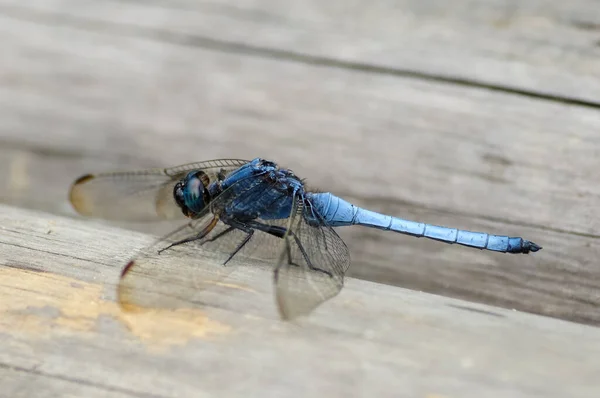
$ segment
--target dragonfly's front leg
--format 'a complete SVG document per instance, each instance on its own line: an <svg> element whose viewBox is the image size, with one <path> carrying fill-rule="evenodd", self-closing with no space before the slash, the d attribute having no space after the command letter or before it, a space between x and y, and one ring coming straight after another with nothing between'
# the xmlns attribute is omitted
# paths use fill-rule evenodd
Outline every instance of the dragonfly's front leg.
<svg viewBox="0 0 600 398"><path fill-rule="evenodd" d="M204 228L197 234L193 236L174 242L162 249L158 250L158 254L160 254L164 251L173 247L186 243L198 240L203 238L211 232L218 223L218 218L214 217L208 225ZM192 224L187 224L190 225Z"/></svg>
<svg viewBox="0 0 600 398"><path fill-rule="evenodd" d="M237 228L236 228L232 226L229 227L223 231L220 232L216 235L207 239L200 243L200 245L202 245L209 242L212 242L225 235L237 229Z"/></svg>

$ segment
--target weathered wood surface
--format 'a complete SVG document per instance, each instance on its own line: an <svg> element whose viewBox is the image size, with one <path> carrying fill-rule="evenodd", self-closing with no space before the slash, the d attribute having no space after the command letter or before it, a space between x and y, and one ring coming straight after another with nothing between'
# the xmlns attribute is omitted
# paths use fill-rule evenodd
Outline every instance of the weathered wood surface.
<svg viewBox="0 0 600 398"><path fill-rule="evenodd" d="M189 46L210 48L225 52L244 53L305 63L366 70L377 73L403 75L449 82L453 84L480 85L494 89L513 91L559 101L564 100L598 108L600 104L600 8L595 0L575 0L567 2L550 2L542 0L510 1L501 0L440 2L435 0L374 1L266 0L223 0L216 2L190 0L148 1L114 0L29 0L26 5L17 0L2 0L4 14L37 22L82 27L92 30L112 33L124 37L144 37Z"/></svg>
<svg viewBox="0 0 600 398"><path fill-rule="evenodd" d="M0 397L110 396L195 397L333 396L370 397L597 397L600 390L600 329L594 327L351 279L341 293L299 323L279 322L273 300L270 269L259 267L241 267L213 292L202 296L202 304L170 311L123 313L113 299L121 267L135 250L150 242L152 237L129 231L0 205Z"/></svg>
<svg viewBox="0 0 600 398"><path fill-rule="evenodd" d="M334 8L299 2L293 10L298 23L255 22L269 6L275 14L285 11L268 2L257 2L248 18L247 9L191 2L100 2L44 1L28 2L1 1L0 26L3 53L0 68L0 196L5 203L72 215L66 199L69 183L81 173L114 169L173 165L190 161L224 157L269 157L293 169L315 187L328 190L374 210L433 223L501 234L522 235L545 246L543 251L533 256L501 255L373 231L357 229L341 232L351 248L353 276L600 325L600 280L598 231L600 217L598 165L600 113L594 108L483 89L345 66L335 67L262 52L248 52L239 47L214 46L203 40L175 40L177 32L191 36L207 34L237 43L284 48L287 43L309 54L344 58L332 48L356 48L362 56L353 60L376 63L399 35L427 53L394 50L396 64L442 74L444 62L477 65L476 72L499 76L524 89L545 88L558 95L568 88L585 99L598 92L594 52L572 52L570 57L546 58L545 68L531 61L534 37L550 30L525 29L537 7L522 7L500 35L477 27L499 12L493 3L474 6L468 24L460 25L458 11L416 21L429 12L413 3L403 4L422 31L386 18L372 24L381 52L369 53L357 38L368 27L366 20L352 28L365 14L358 9L341 14L343 23L327 30L312 28L311 21L325 27L335 16ZM578 2L567 7L546 4L542 15L565 15L563 21L591 21L590 2ZM507 46L519 53L528 73L494 74ZM548 45L534 48L554 54L549 48L568 38L588 39L591 31L575 33L558 29L556 35L548 36ZM462 25L452 44L425 33L437 26L447 32ZM395 13L381 4L370 6L373 20ZM480 46L469 59L456 46ZM486 64L486 51L500 51ZM477 44L500 37L496 46ZM457 73L458 68L449 66L446 73ZM590 72L570 68L574 64ZM334 40L347 40L344 47Z"/></svg>

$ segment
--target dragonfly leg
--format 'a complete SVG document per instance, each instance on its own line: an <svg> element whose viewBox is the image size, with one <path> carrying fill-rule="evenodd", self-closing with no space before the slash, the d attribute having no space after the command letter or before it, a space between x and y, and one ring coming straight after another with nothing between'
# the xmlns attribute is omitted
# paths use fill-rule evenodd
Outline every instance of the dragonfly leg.
<svg viewBox="0 0 600 398"><path fill-rule="evenodd" d="M234 218L222 218L220 219L230 227L228 228L209 240L210 241L215 240L220 237L236 229L245 232L247 235L225 261L222 265L226 265L251 239L254 233L252 225L239 221Z"/></svg>
<svg viewBox="0 0 600 398"><path fill-rule="evenodd" d="M232 231L236 229L238 229L232 226L230 226L230 227L219 233L213 237L207 239L200 243L200 245L203 245L205 243L214 241Z"/></svg>
<svg viewBox="0 0 600 398"><path fill-rule="evenodd" d="M174 242L162 249L158 250L158 254L161 254L162 252L175 246L194 241L204 238L217 224L219 218L214 217L208 225L204 228L196 235Z"/></svg>
<svg viewBox="0 0 600 398"><path fill-rule="evenodd" d="M252 221L250 224L251 227L262 231L270 234L277 237L282 238L284 237L287 230L285 227L273 226ZM294 238L294 240L298 247L308 266L311 270L321 272L331 277L333 276L330 272L314 266L311 261L306 251L301 243L299 239L293 231L290 231L290 235ZM290 265L299 266L299 265L291 261L291 250L290 246L286 242L286 249L288 253L288 262Z"/></svg>
<svg viewBox="0 0 600 398"><path fill-rule="evenodd" d="M286 228L284 227L265 224L254 221L251 221L246 224L251 228L256 229L269 234L276 237L280 238L284 237L286 232Z"/></svg>
<svg viewBox="0 0 600 398"><path fill-rule="evenodd" d="M310 260L306 252L301 244L296 241L301 252L310 270L320 272L325 274L330 277L332 277L332 274L330 272L314 266ZM286 248L288 260L288 264L298 267L301 267L301 265L294 262L292 260L291 248L289 242L286 242L285 246ZM276 273L280 270L276 269Z"/></svg>
<svg viewBox="0 0 600 398"><path fill-rule="evenodd" d="M222 264L225 265L243 248L250 240L253 235L254 231L255 230L250 229L247 231L247 235L244 239L238 246L229 256L226 261Z"/></svg>
<svg viewBox="0 0 600 398"><path fill-rule="evenodd" d="M303 246L297 236L292 232L290 232L290 234L294 239L300 250L307 264L311 270L321 272L329 276L329 277L333 277L334 276L330 272L314 266L310 260L310 259Z"/></svg>
<svg viewBox="0 0 600 398"><path fill-rule="evenodd" d="M288 264L291 265L298 267L302 267L298 264L293 262L292 259L291 248L288 241L287 243L286 241L285 245L287 253L288 260ZM306 258L305 259L306 261ZM308 264L308 261L307 262Z"/></svg>

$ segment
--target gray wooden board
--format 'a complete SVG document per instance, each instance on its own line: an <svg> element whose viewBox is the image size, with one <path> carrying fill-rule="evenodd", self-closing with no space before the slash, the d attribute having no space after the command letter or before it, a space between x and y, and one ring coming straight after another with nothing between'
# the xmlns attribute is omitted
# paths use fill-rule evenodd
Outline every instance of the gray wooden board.
<svg viewBox="0 0 600 398"><path fill-rule="evenodd" d="M159 311L123 313L113 300L120 268L137 249L152 241L152 237L117 228L1 205L0 216L0 396L93 396L296 397L304 396L385 397L597 397L600 390L600 329L593 327L348 278L344 291L309 316L293 324L279 321L274 305L269 267L249 266L238 268L219 288L202 298L203 304Z"/></svg>
<svg viewBox="0 0 600 398"><path fill-rule="evenodd" d="M136 395L131 389L110 388L106 383L101 383L90 382L67 375L48 374L43 372L36 371L35 367L21 367L2 364L0 367L0 385L2 389L0 396L10 398L27 398L31 397L48 398L64 397L75 398L83 397L88 398L95 398L108 397L123 398L135 396L144 396L141 394Z"/></svg>
<svg viewBox="0 0 600 398"><path fill-rule="evenodd" d="M223 51L256 53L269 57L293 59L302 62L345 66L385 73L415 74L423 78L445 78L467 84L475 83L502 88L528 91L535 94L575 99L600 107L600 8L595 0L575 0L567 2L552 2L541 0L489 0L483 1L461 0L451 2L414 0L395 1L301 0L288 1L270 0L250 1L228 0L217 1L171 0L138 1L134 0L31 0L25 3L17 0L2 0L0 11L7 15L48 23L54 19L64 25L81 26L100 31L117 31L120 35L139 34L157 39L215 48Z"/></svg>
<svg viewBox="0 0 600 398"><path fill-rule="evenodd" d="M78 25L50 17L34 19L2 12L0 18L3 52L0 68L0 196L5 203L73 215L66 198L70 182L82 173L115 169L161 166L221 157L250 158L263 155L293 169L312 186L328 190L371 209L426 222L502 234L521 235L543 245L545 250L532 256L501 255L374 231L355 229L341 232L350 246L353 259L352 274L364 278L600 325L598 259L599 193L598 165L600 114L593 109L544 101L484 90L398 77L309 65L289 61L227 53L162 41L159 37L126 34L108 25L102 30L83 19ZM67 3L53 3L57 13L77 11Z"/></svg>

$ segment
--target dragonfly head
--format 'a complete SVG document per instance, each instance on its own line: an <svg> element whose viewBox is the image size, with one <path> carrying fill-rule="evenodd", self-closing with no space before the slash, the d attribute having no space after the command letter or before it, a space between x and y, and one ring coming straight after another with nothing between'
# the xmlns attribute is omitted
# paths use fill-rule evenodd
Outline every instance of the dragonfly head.
<svg viewBox="0 0 600 398"><path fill-rule="evenodd" d="M210 183L210 179L202 170L190 172L182 179L175 184L173 191L174 199L186 217L195 218L205 207L210 201L211 197L207 188Z"/></svg>

